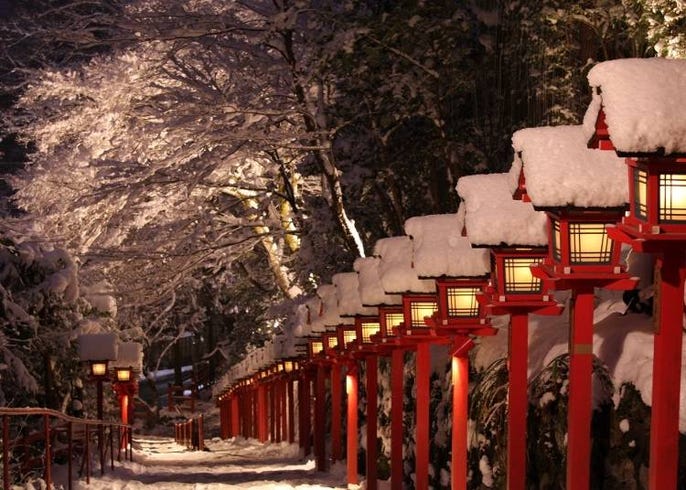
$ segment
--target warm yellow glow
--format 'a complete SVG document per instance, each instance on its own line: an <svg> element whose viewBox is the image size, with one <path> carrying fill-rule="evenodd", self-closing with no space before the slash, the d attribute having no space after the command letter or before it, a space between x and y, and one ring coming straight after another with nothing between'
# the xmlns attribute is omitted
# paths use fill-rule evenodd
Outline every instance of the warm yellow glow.
<svg viewBox="0 0 686 490"><path fill-rule="evenodd" d="M328 347L331 349L336 348L338 345L338 340L336 336L332 335L331 335L329 336L328 337Z"/></svg>
<svg viewBox="0 0 686 490"><path fill-rule="evenodd" d="M398 327L404 320L404 314L401 312L395 312L393 313L385 313L385 317L387 332L389 334L391 334L393 329Z"/></svg>
<svg viewBox="0 0 686 490"><path fill-rule="evenodd" d="M361 328L362 332L363 342L367 343L371 342L371 336L378 333L381 327L379 321L363 321L361 324Z"/></svg>
<svg viewBox="0 0 686 490"><path fill-rule="evenodd" d="M634 194L635 192L634 200L635 212L638 217L646 218L647 212L647 172L640 170L634 170Z"/></svg>
<svg viewBox="0 0 686 490"><path fill-rule="evenodd" d="M131 377L131 369L129 368L117 368L116 371L117 380L121 382L126 382L130 381Z"/></svg>
<svg viewBox="0 0 686 490"><path fill-rule="evenodd" d="M539 292L541 287L541 283L540 279L534 277L531 270L531 265L537 264L539 259L520 257L507 257L504 259L505 275L505 291L511 293L528 293Z"/></svg>
<svg viewBox="0 0 686 490"><path fill-rule="evenodd" d="M660 202L660 221L682 221L686 220L686 174L666 174L660 176L659 182Z"/></svg>
<svg viewBox="0 0 686 490"><path fill-rule="evenodd" d="M313 341L312 344L312 355L316 355L320 354L323 350L323 342L321 341Z"/></svg>
<svg viewBox="0 0 686 490"><path fill-rule="evenodd" d="M352 375L348 374L346 376L346 394L349 395L351 394L354 388L354 380Z"/></svg>
<svg viewBox="0 0 686 490"><path fill-rule="evenodd" d="M91 373L93 376L100 377L105 376L107 373L107 363L105 362L99 362L95 361L91 363Z"/></svg>
<svg viewBox="0 0 686 490"><path fill-rule="evenodd" d="M344 348L347 348L351 342L353 342L357 339L357 335L356 331L351 329L343 330L343 334Z"/></svg>
<svg viewBox="0 0 686 490"><path fill-rule="evenodd" d="M447 289L448 311L448 316L465 317L473 317L478 315L478 304L476 296L480 289L473 287L451 287Z"/></svg>
<svg viewBox="0 0 686 490"><path fill-rule="evenodd" d="M289 373L293 371L293 361L285 361L284 364L284 368L286 373Z"/></svg>
<svg viewBox="0 0 686 490"><path fill-rule="evenodd" d="M418 301L416 302L412 302L411 307L411 322L413 327L425 327L426 325L423 318L430 317L437 311L437 301Z"/></svg>
<svg viewBox="0 0 686 490"><path fill-rule="evenodd" d="M602 223L570 223L569 227L570 251L570 261L573 263L608 263L611 259L611 243L607 236L606 225Z"/></svg>

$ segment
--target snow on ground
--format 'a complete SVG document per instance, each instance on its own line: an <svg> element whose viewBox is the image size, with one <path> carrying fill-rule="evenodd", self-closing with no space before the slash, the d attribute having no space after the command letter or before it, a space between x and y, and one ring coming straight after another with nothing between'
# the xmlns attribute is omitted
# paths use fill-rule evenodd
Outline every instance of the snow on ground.
<svg viewBox="0 0 686 490"><path fill-rule="evenodd" d="M227 440L214 439L206 441L207 451L190 451L166 437L140 435L134 438L134 461L116 463L113 473L108 467L104 476L99 476L98 470L88 486L83 478L74 483L74 490L130 490L149 489L151 484L158 490L223 490L243 488L258 488L266 490L282 490L293 489L306 490L347 489L345 465L337 464L328 472L316 472L314 460L302 458L297 444L263 444L253 439L235 438ZM60 483L59 474L55 480Z"/></svg>

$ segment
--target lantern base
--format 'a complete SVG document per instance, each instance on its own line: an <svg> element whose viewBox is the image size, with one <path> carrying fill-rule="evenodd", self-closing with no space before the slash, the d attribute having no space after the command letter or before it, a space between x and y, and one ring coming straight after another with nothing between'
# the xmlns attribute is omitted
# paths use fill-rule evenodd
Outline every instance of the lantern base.
<svg viewBox="0 0 686 490"><path fill-rule="evenodd" d="M530 267L534 276L542 280L545 289L554 290L580 289L598 287L613 290L627 290L634 289L638 283L639 278L630 276L627 272L614 273L609 271L605 272L573 272L567 273L556 270L551 264L542 264Z"/></svg>
<svg viewBox="0 0 686 490"><path fill-rule="evenodd" d="M613 227L608 227L608 234L611 239L630 245L636 252L647 253L663 253L670 250L683 251L684 244L686 244L686 233L650 233L643 231L636 226L624 223L620 223Z"/></svg>

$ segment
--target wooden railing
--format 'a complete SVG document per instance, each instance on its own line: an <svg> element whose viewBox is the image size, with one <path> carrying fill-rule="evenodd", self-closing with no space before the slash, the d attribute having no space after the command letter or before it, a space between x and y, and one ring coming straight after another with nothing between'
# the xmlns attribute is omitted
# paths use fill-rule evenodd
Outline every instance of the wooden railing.
<svg viewBox="0 0 686 490"><path fill-rule="evenodd" d="M188 419L183 422L179 422L175 423L175 440L178 444L183 445L189 449L204 451L204 420L202 415L199 416Z"/></svg>
<svg viewBox="0 0 686 490"><path fill-rule="evenodd" d="M194 385L189 388L185 388L182 386L169 384L167 393L168 399L168 410L183 409L190 411L191 413L195 412L196 402L198 395L197 387ZM184 395L186 390L190 390L190 395Z"/></svg>
<svg viewBox="0 0 686 490"><path fill-rule="evenodd" d="M109 450L110 468L114 470L115 440L116 435L117 460L121 461L123 451L125 459L132 460L132 429L130 425L89 419L74 418L53 410L40 408L8 408L0 407L0 417L2 417L2 433L0 438L2 450L2 490L9 490L14 482L19 482L32 474L43 478L48 489L53 487L52 466L55 461L66 460L67 466L67 489L72 490L73 472L73 463L76 457L81 456L79 476L85 475L87 483L90 483L93 450L99 460L101 475L105 471L107 454Z"/></svg>

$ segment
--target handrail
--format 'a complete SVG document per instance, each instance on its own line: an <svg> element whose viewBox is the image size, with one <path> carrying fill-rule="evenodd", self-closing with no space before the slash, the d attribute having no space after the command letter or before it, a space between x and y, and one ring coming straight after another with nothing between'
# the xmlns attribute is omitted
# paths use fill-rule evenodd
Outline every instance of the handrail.
<svg viewBox="0 0 686 490"><path fill-rule="evenodd" d="M52 459L55 454L52 447L52 440L59 433L66 433L67 441L68 475L68 490L72 489L72 461L75 448L73 442L84 441L83 454L80 471L86 470L86 483L90 484L91 459L89 442L92 434L97 434L97 447L99 455L101 474L104 474L106 446L105 436L106 428L109 445L111 469L114 470L114 432L118 433L118 455L117 460L121 462L121 451L123 447L125 458L133 460L131 441L132 433L132 426L125 424L94 419L86 419L73 417L52 409L31 407L19 408L0 407L0 416L2 420L2 469L3 490L11 489L10 474L10 451L22 447L21 443L28 439L45 441L43 454L44 468L44 477L47 488L51 488L52 482ZM43 416L43 426L42 431L36 431L21 437L16 441L10 441L10 418L23 416ZM73 429L75 424L84 427L84 438L75 438ZM51 426L51 418L61 420L65 425ZM32 461L25 457L29 461L21 461L21 463L30 465ZM98 430L91 432L91 426Z"/></svg>
<svg viewBox="0 0 686 490"><path fill-rule="evenodd" d="M204 450L204 418L202 414L195 417L190 418L183 422L179 422L175 423L175 442L186 447L186 448L194 450Z"/></svg>

